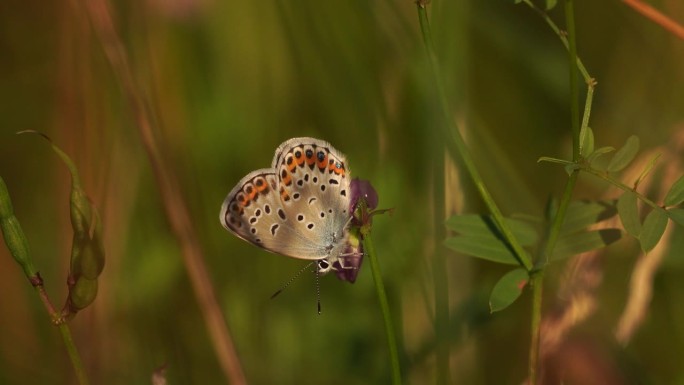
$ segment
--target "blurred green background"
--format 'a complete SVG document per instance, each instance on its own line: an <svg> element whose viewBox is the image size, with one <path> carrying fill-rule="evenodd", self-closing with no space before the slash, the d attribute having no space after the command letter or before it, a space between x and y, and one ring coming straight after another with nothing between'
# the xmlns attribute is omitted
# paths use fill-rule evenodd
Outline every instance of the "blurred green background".
<svg viewBox="0 0 684 385"><path fill-rule="evenodd" d="M381 314L368 265L364 266L355 285L342 282L331 275L321 279L323 315L317 315L313 275L305 274L273 301L268 297L302 267L304 262L263 252L226 232L217 220L224 197L247 172L270 165L274 149L285 139L304 135L324 139L346 155L352 175L372 181L380 196L380 207L394 207L395 212L375 219L373 234L400 340L403 373L407 383L428 384L436 382L435 345L449 346L451 384L520 384L526 376L529 335L529 292L505 312L489 315L487 299L493 284L507 270L498 265L447 253L436 239L434 189L442 151L433 138L440 122L413 1L283 1L151 0L144 2L114 2L113 12L137 81L152 102L164 148L180 181L246 376L251 384L388 384L389 364ZM63 165L39 137L13 135L17 130L32 129L46 133L76 161L85 189L103 216L107 259L96 304L78 314L70 326L94 384L149 384L153 369L167 363L169 384L225 383L189 281L134 120L81 2L3 1L0 5L0 175L5 180L47 289L58 307L64 302L71 238L68 211L69 175ZM435 43L450 104L493 195L505 213L541 214L548 196L559 194L567 176L560 167L536 163L539 156L570 156L568 61L560 41L533 11L512 1L432 1L429 7ZM599 143L619 147L630 134L641 136L643 149L668 143L684 126L684 44L618 1L576 3L578 52L597 84L591 123ZM644 325L625 349L619 349L611 336L626 299L630 273L638 254L635 242L621 241L602 261L604 281L599 290L599 309L581 328L621 369L648 383L684 384L681 358L684 353L684 266L680 255L669 255L655 281L653 302ZM4 247L0 247L0 384L76 383L62 342L35 293ZM444 205L450 211L483 212L468 180L459 181L449 164ZM584 177L575 194L578 198L614 197L606 185ZM436 296L450 303L450 319L446 328L434 328L435 287L443 289ZM549 273L544 309L553 309L563 266ZM656 0L653 5L683 22L684 7L679 0ZM445 255L442 284L435 284L435 244L439 255ZM563 14L557 9L550 14L562 26Z"/></svg>

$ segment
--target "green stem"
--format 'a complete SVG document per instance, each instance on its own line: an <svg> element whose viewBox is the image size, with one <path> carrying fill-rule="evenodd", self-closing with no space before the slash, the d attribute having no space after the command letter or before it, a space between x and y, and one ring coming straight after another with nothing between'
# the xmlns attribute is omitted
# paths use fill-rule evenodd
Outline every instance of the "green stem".
<svg viewBox="0 0 684 385"><path fill-rule="evenodd" d="M565 34L546 13L533 4L531 0L522 0L523 2L539 14L549 26L556 34L562 42L566 49L570 50L570 44ZM582 75L586 83L590 83L592 79L582 61L575 55L576 59L575 65ZM573 26L574 29L574 23Z"/></svg>
<svg viewBox="0 0 684 385"><path fill-rule="evenodd" d="M71 362L80 385L88 385L89 381L84 368L78 351L72 338L69 326L65 321L61 314L55 310L44 287L43 281L39 274L37 274L29 278L29 280L39 296L51 319L51 322L59 328L63 340Z"/></svg>
<svg viewBox="0 0 684 385"><path fill-rule="evenodd" d="M544 250L544 262L546 263L552 254L559 236L565 216L571 200L573 191L579 174L578 170L571 173L566 185L556 214L552 222L548 238ZM542 269L546 266L540 266Z"/></svg>
<svg viewBox="0 0 684 385"><path fill-rule="evenodd" d="M571 124L573 143L573 160L578 162L580 155L579 133L580 129L579 94L579 88L576 64L577 62L577 55L576 38L574 18L574 5L573 0L565 0L565 13L569 46L569 71L571 106Z"/></svg>
<svg viewBox="0 0 684 385"><path fill-rule="evenodd" d="M445 130L444 135L446 147L452 159L461 159L465 168L473 181L481 197L492 215L494 221L513 250L519 263L529 271L533 268L532 259L519 242L504 219L503 215L487 189L476 167L472 157L452 117L440 76L439 66L433 46L429 22L424 1L417 1L418 16L424 43L431 69L433 80L437 91L441 109L446 125L440 125Z"/></svg>
<svg viewBox="0 0 684 385"><path fill-rule="evenodd" d="M71 335L69 327L66 323L62 323L58 325L58 326L74 369L80 385L88 385L89 383L84 367Z"/></svg>
<svg viewBox="0 0 684 385"><path fill-rule="evenodd" d="M585 128L588 127L591 110L593 102L593 95L595 86L595 82L593 80L587 83L587 96L585 101L585 105L583 114L582 123L580 129L580 131Z"/></svg>
<svg viewBox="0 0 684 385"><path fill-rule="evenodd" d="M582 167L581 170L590 174L598 177L602 179L616 187L626 192L630 192L635 194L643 203L655 209L662 209L664 208L644 195L638 192L634 189L608 176L607 172L594 169L590 167Z"/></svg>
<svg viewBox="0 0 684 385"><path fill-rule="evenodd" d="M372 273L381 309L383 315L390 356L390 360L392 372L392 385L401 385L401 375L398 351L393 324L386 293L382 279L379 263L377 258L371 236L369 233L363 235L363 241L364 255L369 259Z"/></svg>
<svg viewBox="0 0 684 385"><path fill-rule="evenodd" d="M536 378L539 356L539 329L542 311L542 306L543 278L545 265L553 251L559 235L562 224L566 214L577 179L579 173L576 169L570 176L566 184L564 192L557 212L554 217L544 251L544 263L537 272L533 273L531 277L531 284L533 291L533 298L531 320L531 337L529 355L529 363L528 370L529 384L536 385L537 377Z"/></svg>
<svg viewBox="0 0 684 385"><path fill-rule="evenodd" d="M574 5L572 0L565 0L565 12L567 28L567 38L547 15L532 4L530 0L522 0L529 6L539 12L547 23L559 37L568 50L570 91L571 96L571 128L573 144L573 162L577 163L580 159L580 128L588 127L593 99L593 94L595 82L589 75L586 69L577 55L575 26L574 19ZM533 299L531 325L531 338L528 373L530 385L535 385L537 381L537 371L539 356L539 339L543 285L543 279L544 265L542 265L539 272L532 275ZM574 170L567 181L558 210L554 218L544 250L544 263L546 263L556 244L572 195L578 176L578 170ZM579 99L579 87L577 73L578 68L583 76L588 87L581 125L580 124Z"/></svg>

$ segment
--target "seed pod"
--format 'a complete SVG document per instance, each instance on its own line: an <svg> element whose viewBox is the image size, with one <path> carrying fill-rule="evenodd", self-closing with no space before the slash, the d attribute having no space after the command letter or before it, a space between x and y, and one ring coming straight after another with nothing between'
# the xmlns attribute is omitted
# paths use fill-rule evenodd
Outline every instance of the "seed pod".
<svg viewBox="0 0 684 385"><path fill-rule="evenodd" d="M88 240L82 244L80 259L80 272L83 277L90 279L96 279L102 271L104 267L104 254L102 244L98 236Z"/></svg>
<svg viewBox="0 0 684 385"><path fill-rule="evenodd" d="M10 197L4 181L0 177L0 224L5 242L9 250L16 262L20 264L25 274L29 279L36 275L31 256L27 240L18 220L14 214Z"/></svg>
<svg viewBox="0 0 684 385"><path fill-rule="evenodd" d="M97 279L93 280L82 277L77 280L73 286L70 286L69 296L67 301L67 305L71 313L74 314L90 305L96 297L98 289L98 284Z"/></svg>
<svg viewBox="0 0 684 385"><path fill-rule="evenodd" d="M49 141L53 151L63 160L71 175L70 216L73 232L69 277L67 282L69 289L69 295L62 312L64 317L70 317L93 302L97 294L97 279L104 267L105 260L104 249L102 243L102 228L100 219L96 209L87 197L81 187L77 168L71 159L45 135L35 131L30 130L19 132L37 134Z"/></svg>

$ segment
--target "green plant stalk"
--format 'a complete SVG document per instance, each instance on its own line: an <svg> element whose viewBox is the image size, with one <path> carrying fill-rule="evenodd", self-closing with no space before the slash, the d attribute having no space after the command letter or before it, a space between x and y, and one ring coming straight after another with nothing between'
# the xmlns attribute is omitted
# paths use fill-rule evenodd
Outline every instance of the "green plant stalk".
<svg viewBox="0 0 684 385"><path fill-rule="evenodd" d="M580 132L587 127L588 127L591 110L593 102L593 96L595 85L595 81L589 81L587 84L587 94L584 109L581 127L580 128ZM578 146L579 149L579 143ZM579 137L578 140L579 142Z"/></svg>
<svg viewBox="0 0 684 385"><path fill-rule="evenodd" d="M393 324L386 293L383 282L379 264L370 233L363 233L363 240L364 256L368 257L370 262L372 275L374 280L375 286L383 316L388 344L392 374L392 385L401 385L401 375L398 351Z"/></svg>
<svg viewBox="0 0 684 385"><path fill-rule="evenodd" d="M565 12L567 28L567 39L551 19L528 0L522 0L529 6L540 13L547 23L559 37L568 50L571 103L571 129L573 144L573 162L578 163L580 159L580 153L579 86L577 76L577 69L581 72L588 87L581 127L588 127L595 82L589 75L581 60L577 57L575 25L574 20L574 5L572 0L565 0ZM540 271L532 276L533 298L531 325L531 337L528 375L530 384L535 385L537 381L537 371L539 355L539 337L541 317L544 266L540 266ZM572 195L580 171L576 169L571 174L566 184L559 208L554 218L544 250L544 265L555 247Z"/></svg>
<svg viewBox="0 0 684 385"><path fill-rule="evenodd" d="M68 324L64 323L58 324L58 326L73 366L75 370L78 381L80 385L88 385L89 381L84 369L80 356L77 350L70 331Z"/></svg>
<svg viewBox="0 0 684 385"><path fill-rule="evenodd" d="M544 269L547 262L552 253L558 239L565 215L569 206L574 188L579 174L579 170L575 170L571 174L565 186L564 192L557 212L553 220L547 241L544 250L544 258L539 259L544 261L543 265L539 267L539 270L531 275L531 286L533 290L533 299L531 313L531 336L529 352L528 371L529 384L536 385L537 379L537 371L539 359L539 343L540 327L542 311L542 300Z"/></svg>
<svg viewBox="0 0 684 385"><path fill-rule="evenodd" d="M10 196L3 179L0 177L0 227L2 227L3 237L8 248L13 257L21 266L27 278L38 294L50 317L53 324L58 325L80 385L88 385L89 383L79 355L70 333L68 326L61 320L59 315L52 304L44 288L43 281L39 274L33 266L32 258L28 242L19 222L14 214Z"/></svg>
<svg viewBox="0 0 684 385"><path fill-rule="evenodd" d="M70 329L64 318L57 312L52 304L44 287L43 281L39 274L29 278L32 285L36 291L44 305L51 319L51 322L58 327L77 378L79 385L89 385L90 383L88 378L78 351L71 335Z"/></svg>
<svg viewBox="0 0 684 385"><path fill-rule="evenodd" d="M573 141L573 160L578 162L580 155L580 148L579 137L580 127L579 96L579 88L576 64L577 60L576 36L574 18L574 5L573 0L565 0L565 13L569 46L569 71L571 106L571 129Z"/></svg>
<svg viewBox="0 0 684 385"><path fill-rule="evenodd" d="M549 26L556 34L564 45L566 49L570 50L570 44L568 39L565 34L555 23L548 15L548 14L540 9L531 2L531 0L522 0L523 2L539 14ZM576 59L575 65L582 75L586 83L588 83L591 81L591 77L585 67L582 61L575 55ZM574 29L574 22L573 27Z"/></svg>
<svg viewBox="0 0 684 385"><path fill-rule="evenodd" d="M443 126L445 131L445 143L450 155L453 159L461 159L480 195L492 215L494 221L513 250L518 263L530 272L533 268L532 259L513 234L499 209L485 185L483 180L457 127L450 114L445 91L442 86L437 59L434 51L427 12L423 1L417 1L417 7L418 15L423 39L431 69L433 79L437 91L441 109L445 122Z"/></svg>
<svg viewBox="0 0 684 385"><path fill-rule="evenodd" d="M607 172L599 170L589 167L582 167L581 170L590 174L598 177L602 179L623 191L627 192L631 192L635 194L637 198L647 205L654 209L666 210L662 206L658 205L658 204L642 194L638 192L634 189L610 177Z"/></svg>

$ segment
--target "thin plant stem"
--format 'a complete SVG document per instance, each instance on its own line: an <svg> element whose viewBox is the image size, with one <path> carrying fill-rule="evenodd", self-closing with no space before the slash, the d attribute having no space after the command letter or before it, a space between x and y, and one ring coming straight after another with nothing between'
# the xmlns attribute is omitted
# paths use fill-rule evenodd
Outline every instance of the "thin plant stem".
<svg viewBox="0 0 684 385"><path fill-rule="evenodd" d="M634 193L640 201L654 209L659 209L664 210L662 206L659 205L644 195L638 192L634 189L610 177L606 171L597 170L593 168L589 167L582 167L581 170L595 176L600 178L616 187L621 190L628 192Z"/></svg>
<svg viewBox="0 0 684 385"><path fill-rule="evenodd" d="M584 129L588 127L591 110L593 102L593 95L596 82L592 78L587 84L587 93L583 115L582 122L580 129L580 133Z"/></svg>
<svg viewBox="0 0 684 385"><path fill-rule="evenodd" d="M218 301L204 257L202 247L186 201L182 195L180 182L170 166L159 142L159 131L158 120L154 118L152 103L135 79L125 48L116 29L107 0L84 0L83 3L107 59L121 87L129 107L133 114L141 137L141 141L147 153L169 223L182 251L183 261L213 346L224 374L231 384L246 384L247 382L230 332Z"/></svg>
<svg viewBox="0 0 684 385"><path fill-rule="evenodd" d="M67 350L69 356L73 366L80 385L88 385L89 381L86 374L79 354L72 337L69 326L65 323L58 324L58 326Z"/></svg>
<svg viewBox="0 0 684 385"><path fill-rule="evenodd" d="M565 11L566 23L569 46L569 70L571 109L571 128L573 143L573 160L578 162L580 155L580 146L579 141L580 123L579 100L579 87L576 64L577 60L576 36L574 18L574 5L573 0L565 0Z"/></svg>
<svg viewBox="0 0 684 385"><path fill-rule="evenodd" d="M544 261L544 265L540 266L538 271L533 273L531 277L531 285L533 292L533 299L531 313L531 336L529 352L528 369L529 385L536 385L537 379L537 371L539 363L539 350L540 326L542 314L542 301L544 269L546 263L552 253L557 241L567 210L569 206L574 188L579 174L579 170L574 170L566 183L564 191L559 207L553 220L547 241L544 250L544 255L542 259Z"/></svg>
<svg viewBox="0 0 684 385"><path fill-rule="evenodd" d="M569 40L568 39L565 32L562 31L553 20L549 17L547 13L543 11L533 4L531 0L522 0L522 2L528 6L540 15L551 29L554 31L561 41L566 48L566 49L570 50ZM580 58L576 57L576 61L574 65L580 72L587 83L592 79L588 72L586 68Z"/></svg>
<svg viewBox="0 0 684 385"><path fill-rule="evenodd" d="M660 26L664 29L680 39L684 41L684 27L673 19L664 14L648 4L640 0L621 0L626 4L642 15Z"/></svg>
<svg viewBox="0 0 684 385"><path fill-rule="evenodd" d="M580 130L579 87L577 73L578 68L583 75L588 86L587 97L585 104L584 115L582 119L582 127L588 126L590 112L593 99L593 90L595 83L577 57L574 16L574 5L572 0L565 0L565 13L567 29L567 38L562 34L546 14L542 14L548 24L554 29L568 49L571 108L571 124L573 161L577 163L580 159L580 142L579 138ZM536 385L539 354L539 338L542 307L543 279L544 266L540 266L540 271L532 276L533 299L531 323L531 336L528 375L530 385ZM544 250L544 264L547 262L554 249L578 178L579 170L575 169L570 175L565 187L558 210L551 225L551 229ZM532 4L525 0L526 3L536 9Z"/></svg>
<svg viewBox="0 0 684 385"><path fill-rule="evenodd" d="M89 385L90 383L83 365L80 355L72 337L69 326L56 310L51 301L44 287L43 281L41 275L37 273L28 279L31 283L48 313L52 323L58 327L67 351L70 360L74 369L79 385Z"/></svg>
<svg viewBox="0 0 684 385"><path fill-rule="evenodd" d="M371 270L374 281L377 294L383 316L390 355L390 360L392 375L392 385L401 385L401 375L398 351L394 328L391 315L387 297L378 260L376 255L374 245L370 233L363 234L363 240L364 256L368 257L371 266Z"/></svg>
<svg viewBox="0 0 684 385"><path fill-rule="evenodd" d="M438 62L434 51L425 1L417 1L417 9L421 31L435 87L438 94L438 101L445 121L444 130L444 142L450 156L454 159L461 159L466 170L470 176L484 202L488 208L494 221L513 250L516 258L521 266L530 271L533 267L532 259L514 235L505 221L502 213L486 187L476 167L473 159L450 113L449 106L441 79Z"/></svg>

